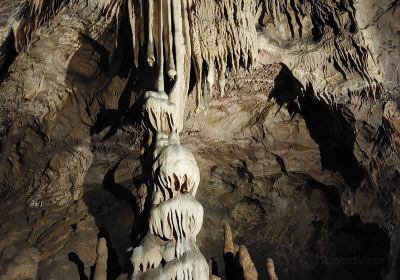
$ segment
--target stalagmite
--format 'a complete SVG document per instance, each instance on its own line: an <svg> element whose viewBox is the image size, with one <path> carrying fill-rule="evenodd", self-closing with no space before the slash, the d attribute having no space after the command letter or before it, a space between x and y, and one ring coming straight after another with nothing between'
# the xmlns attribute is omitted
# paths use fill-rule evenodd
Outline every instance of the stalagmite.
<svg viewBox="0 0 400 280"><path fill-rule="evenodd" d="M156 135L156 139L155 148L153 154L153 158L156 159L164 149L165 148L170 145L179 145L180 143L179 138L177 133L173 132L169 133L169 134L161 132L157 132Z"/></svg>
<svg viewBox="0 0 400 280"><path fill-rule="evenodd" d="M235 244L234 246L232 231L230 226L229 223L225 222L224 225L224 255L228 253L235 255Z"/></svg>
<svg viewBox="0 0 400 280"><path fill-rule="evenodd" d="M239 249L239 262L243 269L244 279L247 280L257 280L258 278L258 274L253 262L247 249L245 245L241 245Z"/></svg>
<svg viewBox="0 0 400 280"><path fill-rule="evenodd" d="M248 251L245 245L240 245L234 244L232 232L231 228L228 222L224 222L224 255L226 268L230 269L230 273L234 273L235 269L239 268L243 273L244 280L258 280L258 274L254 264ZM232 275L227 275L228 278L235 277ZM239 264L236 263L236 260L238 260Z"/></svg>
<svg viewBox="0 0 400 280"><path fill-rule="evenodd" d="M212 266L213 260L211 259L210 258L208 263L209 267L209 279L212 280L220 280L221 278L217 276L212 274Z"/></svg>
<svg viewBox="0 0 400 280"><path fill-rule="evenodd" d="M146 272L146 270L151 269L157 268L161 263L162 259L166 256L165 252L169 252L168 251L172 244L172 241L168 243L164 244L162 240L152 234L148 234L143 240L140 246L135 248L132 255L131 259L133 266L134 275L138 275L141 272ZM168 259L173 259L173 256Z"/></svg>
<svg viewBox="0 0 400 280"><path fill-rule="evenodd" d="M97 250L97 255L96 262L95 271L93 279L96 280L106 280L107 278L107 264L108 254L107 243L105 239L106 238L100 238L98 241L97 247L96 252Z"/></svg>
<svg viewBox="0 0 400 280"><path fill-rule="evenodd" d="M278 280L278 278L275 272L275 268L274 263L272 258L267 258L266 264L267 272L269 276L269 279L272 280Z"/></svg>

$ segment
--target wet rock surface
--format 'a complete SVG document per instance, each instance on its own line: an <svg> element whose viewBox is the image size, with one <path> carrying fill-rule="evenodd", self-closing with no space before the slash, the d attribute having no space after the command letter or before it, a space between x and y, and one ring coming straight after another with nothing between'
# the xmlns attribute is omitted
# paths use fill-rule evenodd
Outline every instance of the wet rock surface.
<svg viewBox="0 0 400 280"><path fill-rule="evenodd" d="M197 241L203 254L214 261L213 273L226 279L229 266L225 266L223 254L223 223L230 222L236 243L247 247L261 280L267 278L266 259L272 256L279 279L398 279L400 226L399 225L400 145L399 78L397 67L399 59L399 2L395 1L287 1L265 0L258 26L259 55L257 66L251 72L243 71L232 73L226 78L225 97L218 96L219 90L215 87L213 96L208 96L208 112L196 112L196 99L193 91L189 96L181 142L193 152L200 168L201 181L197 196L205 210L203 227ZM125 21L116 22L106 18L94 1L63 7L33 34L28 48L17 51L10 23L21 8L18 1L1 2L0 18L0 279L92 279L98 238L105 237L108 244L108 279L115 279L122 273L131 273L130 252L146 231L147 213L139 213L135 193L149 170L149 155L141 149L146 138L141 125L143 95L153 78L151 68L134 69L130 44L131 30Z"/></svg>

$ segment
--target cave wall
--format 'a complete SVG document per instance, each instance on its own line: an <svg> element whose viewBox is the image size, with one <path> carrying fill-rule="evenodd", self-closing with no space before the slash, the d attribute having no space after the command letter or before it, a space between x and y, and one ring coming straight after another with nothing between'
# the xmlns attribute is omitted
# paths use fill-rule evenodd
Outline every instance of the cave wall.
<svg viewBox="0 0 400 280"><path fill-rule="evenodd" d="M266 278L265 259L273 256L279 278L352 279L394 279L398 278L399 196L397 188L400 182L399 135L399 42L398 38L400 9L398 1L288 1L266 0L259 3L256 26L258 55L251 71L235 69L228 61L224 98L219 84L212 84L209 90L202 86L209 104L199 109L199 96L194 85L194 67L181 141L193 151L198 161L202 179L198 196L205 209L204 224L198 242L206 258L215 258L221 277L225 275L223 256L223 220L230 221L237 243L247 245L261 277ZM0 243L0 279L38 278L49 279L88 279L92 272L98 235L107 237L109 248L108 278L114 279L123 272L130 272L129 247L136 246L146 219L135 207L136 189L146 173L141 164L146 158L140 148L144 139L141 118L143 95L156 75L150 66L135 68L131 27L123 15L127 10L117 10L118 20L107 13L107 8L100 9L96 1L79 1L49 9L44 20L36 24L26 23L30 35L24 38L15 27L24 11L23 1L7 0L0 7ZM328 260L351 256L377 257L380 263L370 266L331 265ZM201 56L207 66L212 60L204 44ZM112 9L124 1L113 1ZM355 244L350 249L344 244ZM26 270L17 269L25 264Z"/></svg>

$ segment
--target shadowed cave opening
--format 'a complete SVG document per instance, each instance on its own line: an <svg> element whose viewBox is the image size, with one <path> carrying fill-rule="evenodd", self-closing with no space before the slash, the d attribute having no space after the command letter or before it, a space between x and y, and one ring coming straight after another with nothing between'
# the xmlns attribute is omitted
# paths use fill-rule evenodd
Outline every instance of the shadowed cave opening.
<svg viewBox="0 0 400 280"><path fill-rule="evenodd" d="M15 48L15 38L12 31L6 40L6 42L2 45L0 47L0 85L7 77L9 68L14 61L17 56L17 52Z"/></svg>
<svg viewBox="0 0 400 280"><path fill-rule="evenodd" d="M380 279L384 278L387 266L390 249L390 238L387 232L380 228L377 223L365 223L361 220L360 215L346 216L342 209L340 194L338 190L335 186L327 186L313 180L309 180L309 184L312 189L316 189L322 191L326 200L329 205L330 217L328 223L328 227L331 232L331 237L329 247L330 255L313 258L306 260L307 264L315 267L314 275L322 274L323 279L362 279Z"/></svg>
<svg viewBox="0 0 400 280"><path fill-rule="evenodd" d="M267 255L275 259L275 264L279 263L275 268L280 279L329 279L343 279L347 280L358 279L383 279L386 273L390 242L390 237L377 223L364 223L358 215L346 216L341 207L341 199L338 190L335 186L324 185L310 178L305 178L299 175L289 174L297 181L306 180L304 184L296 188L296 195L290 198L288 203L293 208L300 208L291 213L297 216L299 212L303 213L301 201L305 200L306 205L313 205L323 213L325 208L329 212L315 217L308 215L282 230L290 234L285 236L292 240L281 240L281 242L273 241L267 233L262 243L251 242L252 232L257 240L260 240L258 228L251 227L252 231L245 235L242 231L236 239L239 244L246 242L251 253L259 274L259 279L265 279L265 256ZM225 268L225 279L243 280L237 257L229 253L224 256ZM266 216L262 215L256 222L261 223L269 215L280 215L274 212L274 206L267 210ZM259 201L247 201L252 209ZM322 193L322 199L316 199L315 193ZM249 218L249 223L255 220Z"/></svg>
<svg viewBox="0 0 400 280"><path fill-rule="evenodd" d="M275 86L273 90L269 95L269 99L274 98L280 106L286 106L291 115L299 114L303 116L306 122L310 135L318 145L320 150L322 167L329 170L339 172L349 186L355 189L359 187L364 175L363 169L355 157L353 147L355 140L354 130L351 123L347 121L339 109L331 107L324 103L316 99L311 83L305 89L300 82L293 76L293 74L286 65L282 64L282 69L275 81Z"/></svg>

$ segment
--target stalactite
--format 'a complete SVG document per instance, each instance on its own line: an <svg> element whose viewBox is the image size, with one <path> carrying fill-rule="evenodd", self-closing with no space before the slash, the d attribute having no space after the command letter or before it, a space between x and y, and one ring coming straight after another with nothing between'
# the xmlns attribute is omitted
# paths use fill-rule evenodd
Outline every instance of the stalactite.
<svg viewBox="0 0 400 280"><path fill-rule="evenodd" d="M153 66L155 62L154 45L154 39L153 34L154 30L153 23L155 18L154 15L154 0L148 0L148 10L149 14L148 19L148 24L147 29L148 27L147 50L147 61L150 66Z"/></svg>
<svg viewBox="0 0 400 280"><path fill-rule="evenodd" d="M156 17L158 22L157 37L156 44L157 48L157 56L158 76L156 84L156 90L159 92L164 92L164 55L163 34L163 28L164 30L163 24L164 22L163 17L164 19L163 10L163 2L165 1L159 1L157 6L158 16Z"/></svg>
<svg viewBox="0 0 400 280"><path fill-rule="evenodd" d="M332 2L328 1L301 1L297 0L291 1L264 0L264 17L262 21L267 29L286 30L290 32L291 39L283 39L292 45L287 55L282 55L282 61L291 68L295 76L303 85L312 84L317 97L328 104L349 103L350 99L346 95L349 90L349 95L358 94L365 99L376 99L384 96L384 92L380 74L376 72L375 60L368 47L365 47L365 39L362 32L357 32L358 28L353 7L351 1L341 0ZM357 85L354 89L346 82L357 79L362 85ZM312 40L313 44L291 44L299 39L303 39L303 41ZM358 90L364 87L369 90ZM342 86L337 86L340 82Z"/></svg>
<svg viewBox="0 0 400 280"><path fill-rule="evenodd" d="M221 96L225 94L225 77L228 71L235 71L241 68L250 69L254 66L258 51L256 26L257 22L257 12L260 2L251 0L225 0L221 1L209 0L163 0L147 0L147 6L137 0L128 0L128 11L132 34L134 58L134 64L139 67L139 50L143 45L143 37L146 30L146 46L144 47L148 64L152 67L156 64L157 72L157 79L154 89L159 92L164 91L164 65L166 65L167 74L169 78L174 80L173 88L168 94L169 101L176 105L176 126L179 133L182 129L184 108L189 89L191 66L193 62L196 81L196 91L198 110L208 110L208 98L212 95L214 84L217 79ZM123 0L97 0L100 6L109 17L118 17ZM147 19L146 24L143 19Z"/></svg>
<svg viewBox="0 0 400 280"><path fill-rule="evenodd" d="M199 0L193 6L189 14L192 51L192 57L197 84L196 85L197 107L201 110L207 110L208 106L208 96L212 96L215 79L218 73L218 82L220 95L224 97L225 78L227 66L231 65L233 71L237 70L241 67L245 69L250 69L254 66L258 51L256 25L257 17L258 1L244 0L231 1L227 0L221 1ZM207 73L204 80L203 74L205 70ZM207 69L202 68L205 63Z"/></svg>

